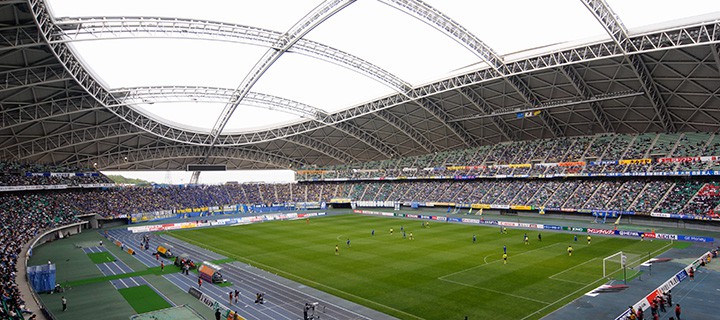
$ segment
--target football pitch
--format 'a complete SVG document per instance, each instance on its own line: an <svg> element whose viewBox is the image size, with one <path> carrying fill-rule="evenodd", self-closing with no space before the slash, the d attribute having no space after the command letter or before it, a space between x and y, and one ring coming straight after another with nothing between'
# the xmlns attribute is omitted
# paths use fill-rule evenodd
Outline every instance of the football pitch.
<svg viewBox="0 0 720 320"><path fill-rule="evenodd" d="M172 236L329 293L403 319L494 319L538 319L607 281L603 276L603 258L623 250L627 254L629 266L634 266L670 248L673 243L657 240L651 241L593 236L592 243L588 245L584 234L579 234L576 243L571 233L554 233L542 231L542 241L538 240L538 230L507 229L507 234L501 234L499 227L494 227L435 222L424 228L421 220L353 215L337 215L309 220L279 221L240 226L172 231ZM507 246L508 264L502 262L503 246ZM571 244L574 249L572 256L568 256L567 248ZM529 238L529 244L522 243L525 232ZM268 298L272 300L272 292L267 292Z"/></svg>

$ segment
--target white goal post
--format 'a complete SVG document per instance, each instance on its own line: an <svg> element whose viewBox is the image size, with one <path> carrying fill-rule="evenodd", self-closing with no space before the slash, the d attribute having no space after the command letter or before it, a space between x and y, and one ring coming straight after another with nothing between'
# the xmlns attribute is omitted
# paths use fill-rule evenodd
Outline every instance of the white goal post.
<svg viewBox="0 0 720 320"><path fill-rule="evenodd" d="M603 277L607 277L608 275L618 271L622 269L627 263L627 255L620 251L603 259Z"/></svg>

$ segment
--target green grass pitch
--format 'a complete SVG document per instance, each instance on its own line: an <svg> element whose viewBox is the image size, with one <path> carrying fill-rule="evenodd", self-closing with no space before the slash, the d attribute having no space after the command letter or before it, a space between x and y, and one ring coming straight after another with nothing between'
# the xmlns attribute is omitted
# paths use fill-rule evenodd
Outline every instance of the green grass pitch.
<svg viewBox="0 0 720 320"><path fill-rule="evenodd" d="M103 263L112 262L116 260L109 252L103 252L88 253L87 255L93 263L98 264Z"/></svg>
<svg viewBox="0 0 720 320"><path fill-rule="evenodd" d="M117 290L127 301L138 314L167 308L172 307L169 303L156 293L153 289L146 285L139 286L121 289Z"/></svg>
<svg viewBox="0 0 720 320"><path fill-rule="evenodd" d="M571 233L554 233L542 231L542 243L537 240L538 230L508 230L508 234L500 234L499 227L475 226L431 221L429 228L421 228L421 220L353 215L340 215L309 220L281 221L232 227L172 231L171 235L230 257L352 301L403 319L463 319L465 315L472 319L538 319L607 281L602 276L602 259L619 251L627 252L629 265L637 264L670 248L671 242L649 241L593 236L592 245L587 245L583 234L575 243ZM503 244L508 247L508 264L502 262ZM525 245L521 239L527 231L531 243ZM568 244L575 248L571 257L567 253ZM403 240L401 226L408 237ZM339 255L335 254L335 245L339 245ZM478 241L472 244L473 233ZM348 238L352 246L345 246ZM414 240L408 239L412 231Z"/></svg>

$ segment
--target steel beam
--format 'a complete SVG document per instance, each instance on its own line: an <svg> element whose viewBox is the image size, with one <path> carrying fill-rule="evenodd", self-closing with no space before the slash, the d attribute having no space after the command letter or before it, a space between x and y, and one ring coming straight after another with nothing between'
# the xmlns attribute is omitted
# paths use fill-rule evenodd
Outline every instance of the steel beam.
<svg viewBox="0 0 720 320"><path fill-rule="evenodd" d="M437 103L429 98L422 98L415 101L415 103L425 110L438 120L455 135L459 138L461 142L469 148L477 147L480 145L475 137L470 134L462 125L454 122L450 122L451 118Z"/></svg>
<svg viewBox="0 0 720 320"><path fill-rule="evenodd" d="M438 150L437 146L411 125L409 124L400 117L387 110L380 110L374 113L374 114L400 131L407 136L416 143L428 153L437 152Z"/></svg>
<svg viewBox="0 0 720 320"><path fill-rule="evenodd" d="M598 95L588 99L585 99L581 97L556 100L546 103L544 103L538 107L518 108L511 107L494 110L491 114L485 115L478 115L450 120L450 122L457 122L475 119L490 118L521 113L543 110L558 108L565 108L582 104L587 104L609 100L634 97L644 95L644 92L640 91L632 91L630 90Z"/></svg>
<svg viewBox="0 0 720 320"><path fill-rule="evenodd" d="M308 33L316 27L336 13L353 3L355 0L326 0L298 22L279 38L254 66L234 92L230 100L222 111L215 124L210 132L211 137L210 146L216 145L218 139L234 112L251 89L267 70L286 52L296 43Z"/></svg>
<svg viewBox="0 0 720 320"><path fill-rule="evenodd" d="M715 44L711 44L710 47L713 58L715 62L716 70L717 68L718 73L720 73L720 44L716 43Z"/></svg>
<svg viewBox="0 0 720 320"><path fill-rule="evenodd" d="M652 105L666 132L676 132L676 127L667 107L666 103L662 97L658 88L652 77L651 73L640 56L630 54L638 49L635 43L630 37L626 28L618 16L614 13L609 5L603 0L581 0L582 2L595 17L614 41L621 49L626 60L639 80L642 87Z"/></svg>
<svg viewBox="0 0 720 320"><path fill-rule="evenodd" d="M169 87L143 87L114 89L110 91L119 101L128 104L175 102L223 102L228 100L233 91L233 89L209 87L179 86L171 86ZM327 114L321 109L283 98L254 92L249 92L245 99L244 103L258 107L280 111L301 116L312 120L324 121ZM435 149L433 144L404 121L386 111L380 110L376 115L403 132L429 152ZM285 140L299 141L288 136ZM337 158L333 157L337 160L346 161ZM314 150L324 152L319 149Z"/></svg>
<svg viewBox="0 0 720 320"><path fill-rule="evenodd" d="M33 23L30 24L18 25L7 27L0 27L0 52L11 50L23 49L24 48L41 46L45 44L40 34L37 30L37 26Z"/></svg>
<svg viewBox="0 0 720 320"><path fill-rule="evenodd" d="M71 75L59 64L49 65L32 66L23 68L19 68L7 71L0 72L0 92L18 89L64 81L72 80Z"/></svg>
<svg viewBox="0 0 720 320"><path fill-rule="evenodd" d="M336 148L319 140L309 137L306 135L296 135L285 138L285 140L298 145L311 149L315 151L323 154L340 162L344 164L355 162L359 161L346 152L342 152Z"/></svg>
<svg viewBox="0 0 720 320"><path fill-rule="evenodd" d="M585 82L575 68L569 65L559 68L562 72L570 81L573 86L583 99L595 99L594 95L590 90ZM607 114L603 109L599 102L594 101L589 103L592 112L598 122L606 133L614 133L615 131L613 124L611 123Z"/></svg>
<svg viewBox="0 0 720 320"><path fill-rule="evenodd" d="M498 54L489 46L457 22L436 9L419 0L380 0L389 2L390 5L395 7L417 19L427 23L467 48L486 63L492 71L491 72L496 74L501 78L507 81L511 86L526 102L531 107L539 106L539 99L521 79L516 76L511 74L504 62L502 57ZM546 126L555 137L564 136L564 134L553 117L548 114L542 113L540 116Z"/></svg>
<svg viewBox="0 0 720 320"><path fill-rule="evenodd" d="M200 171L194 171L191 176L191 177L189 181L190 184L198 184L199 180L199 177L201 173Z"/></svg>
<svg viewBox="0 0 720 320"><path fill-rule="evenodd" d="M387 158L393 158L401 156L395 149L387 145L385 142L351 122L346 121L344 122L340 122L334 125L335 128L348 134L354 137L372 148L376 150Z"/></svg>
<svg viewBox="0 0 720 320"><path fill-rule="evenodd" d="M54 25L43 0L30 0L31 9L41 32L50 49L86 92L103 104L111 112L149 133L173 141L197 145L209 145L209 134L176 127L157 121L137 112L128 106L117 105L112 96L93 79L72 54L64 43L54 43L53 32ZM411 99L402 95L393 95L327 116L323 122L309 121L281 128L245 134L221 135L215 143L221 145L244 145L265 142L311 131L339 122L366 115L410 101ZM720 42L720 20L711 22L675 27L636 35L630 38L634 45L629 47L631 51L626 54L638 54L663 50L670 50L693 46L713 44ZM624 52L616 42L610 41L581 45L576 47L554 51L529 58L504 62L508 75L518 75L557 67L565 65L623 56ZM426 97L464 87L504 79L501 75L488 67L451 78L445 79L412 89L407 95L417 98Z"/></svg>
<svg viewBox="0 0 720 320"><path fill-rule="evenodd" d="M112 89L110 92L119 102L130 105L172 102L226 102L231 98L234 93L233 89L226 88L195 86L161 86L153 87L147 86L145 87L139 87ZM276 96L269 95L256 92L248 92L242 104L262 108L269 109L300 116L304 118L315 119L325 114L324 110L306 104Z"/></svg>
<svg viewBox="0 0 720 320"><path fill-rule="evenodd" d="M228 100L233 93L232 89L208 87L176 86L170 87L150 87L124 88L110 91L116 98L124 103L130 104L163 102L170 101L210 101L215 102ZM329 116L321 109L279 97L249 91L242 103L263 108L272 109L298 115L310 119L322 122ZM364 143L379 148L385 152L389 150L376 140L378 140L361 128L344 126L338 129L352 133L356 139L370 139ZM313 145L304 137L292 136L285 137L292 142L303 143L317 151L325 153L338 160L345 162L348 158L332 153L329 148ZM339 123L333 123L332 127L337 127Z"/></svg>
<svg viewBox="0 0 720 320"><path fill-rule="evenodd" d="M54 134L44 136L14 144L2 147L2 152L6 153L13 154L15 159L23 160L61 149L113 138L136 135L138 131L135 127L123 121L118 122L93 126L88 126L72 130L67 130Z"/></svg>
<svg viewBox="0 0 720 320"><path fill-rule="evenodd" d="M269 47L273 47L284 35L279 32L261 28L213 21L176 18L150 17L73 17L59 18L56 23L58 34L55 38L60 42L112 39L163 38L182 39L209 40L239 43ZM299 39L292 48L293 52L335 64L367 76L401 93L410 89L410 84L384 69L370 62L346 52L311 40Z"/></svg>
<svg viewBox="0 0 720 320"><path fill-rule="evenodd" d="M43 121L63 116L68 116L80 113L102 110L105 108L91 97L84 95L79 96L52 100L15 107L4 106L4 109L0 113L0 127L6 129L31 124L39 121Z"/></svg>
<svg viewBox="0 0 720 320"><path fill-rule="evenodd" d="M68 165L84 164L88 162L97 162L99 167L105 169L120 169L129 165L162 160L197 158L204 157L206 154L209 158L228 159L234 159L245 160L270 165L276 168L280 168L284 169L304 166L302 162L274 154L248 148L232 148L218 147L210 148L206 146L177 145L173 146L160 145L158 146L134 148L100 155L86 159L67 162Z"/></svg>
<svg viewBox="0 0 720 320"><path fill-rule="evenodd" d="M471 104L481 111L482 115L491 115L493 112L492 108L490 107L482 97L471 89L466 87L463 87L458 89L462 96L469 100ZM502 118L496 117L491 117L491 120L495 126L499 129L500 133L507 139L511 141L517 140L517 135Z"/></svg>

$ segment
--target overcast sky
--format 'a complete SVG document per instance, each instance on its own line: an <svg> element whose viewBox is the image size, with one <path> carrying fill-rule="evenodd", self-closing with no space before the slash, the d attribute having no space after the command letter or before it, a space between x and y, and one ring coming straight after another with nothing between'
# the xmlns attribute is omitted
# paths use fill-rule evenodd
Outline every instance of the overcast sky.
<svg viewBox="0 0 720 320"><path fill-rule="evenodd" d="M477 56L444 34L388 5L376 0L358 0L323 23L304 37L358 56L392 73L415 86L482 66ZM71 44L84 62L109 90L123 87L179 85L211 86L235 89L268 48L237 43L191 39L156 39L141 39L76 41ZM608 38L604 30L579 0L504 0L500 1L424 0L456 21L508 60L521 56L518 51L566 42ZM316 0L211 1L169 0L102 0L48 0L55 17L106 16L152 16L202 19L264 28L284 33L322 1ZM358 105L395 92L380 82L337 65L291 52L283 55L250 91L283 97L332 112ZM649 25L701 15L720 16L720 0L607 0L630 31ZM158 103L153 105L136 105L142 111L181 125L210 131L225 103ZM249 106L239 106L226 127L226 131L251 131L270 126L276 127L301 118L291 114Z"/></svg>

